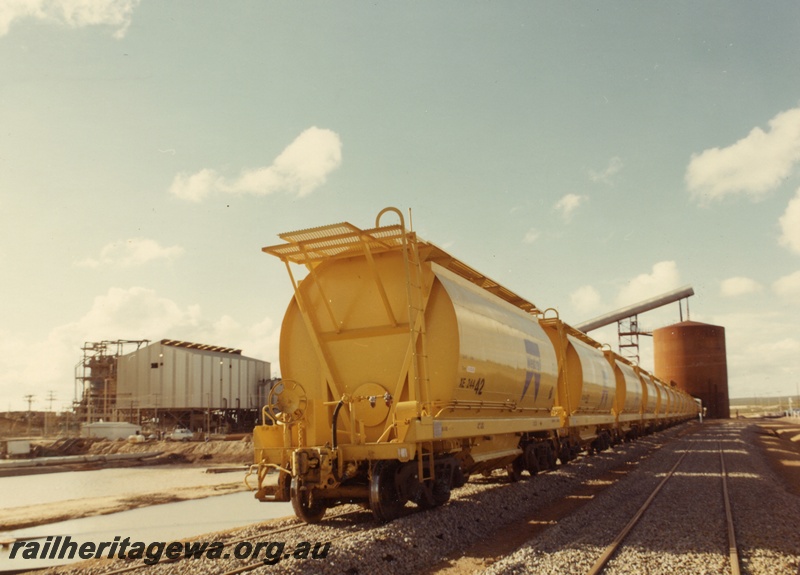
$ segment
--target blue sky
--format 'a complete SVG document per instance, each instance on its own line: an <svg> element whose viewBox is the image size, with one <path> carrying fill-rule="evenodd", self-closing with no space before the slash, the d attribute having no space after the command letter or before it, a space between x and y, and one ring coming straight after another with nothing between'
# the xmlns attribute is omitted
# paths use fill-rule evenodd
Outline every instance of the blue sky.
<svg viewBox="0 0 800 575"><path fill-rule="evenodd" d="M320 2L156 2L152 0L0 0L0 265L4 297L0 301L0 409L21 409L29 392L43 409L51 389L61 407L73 399L73 369L84 341L173 338L241 348L251 356L277 363L278 329L291 293L283 264L259 251L281 232L341 221L369 228L383 206L411 209L417 233L518 293L576 323L680 286L692 284L691 318L726 327L731 395L795 394L800 374L800 4L790 1L762 5L744 1L655 3L447 2L344 3ZM639 317L643 328L654 329L679 320L677 305ZM616 345L614 327L591 334ZM644 341L641 362L652 368L652 347Z"/></svg>

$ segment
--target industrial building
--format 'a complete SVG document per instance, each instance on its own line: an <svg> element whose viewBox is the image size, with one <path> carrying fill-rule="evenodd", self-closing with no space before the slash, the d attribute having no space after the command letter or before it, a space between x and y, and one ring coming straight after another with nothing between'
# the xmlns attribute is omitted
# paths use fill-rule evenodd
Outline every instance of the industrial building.
<svg viewBox="0 0 800 575"><path fill-rule="evenodd" d="M260 408L265 402L272 384L269 362L243 356L239 349L164 339L153 343L146 340L122 340L87 343L83 348L84 356L76 371L76 409L82 421L89 423L101 421L125 421L142 425L146 433L168 430L178 426L208 433L249 431L258 419ZM78 387L82 391L78 400Z"/></svg>

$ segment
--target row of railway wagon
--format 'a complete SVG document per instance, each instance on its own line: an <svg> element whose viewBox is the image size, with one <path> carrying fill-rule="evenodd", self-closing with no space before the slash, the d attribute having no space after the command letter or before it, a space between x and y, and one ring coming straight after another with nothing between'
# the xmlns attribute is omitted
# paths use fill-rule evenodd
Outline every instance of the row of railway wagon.
<svg viewBox="0 0 800 575"><path fill-rule="evenodd" d="M448 502L451 490L464 484L470 475L505 469L511 480L568 462L582 452L601 451L616 443L696 417L700 408L691 396L661 381L559 319L555 310L542 310L406 229L402 212L388 207L378 215L374 229L362 229L346 222L279 235L283 243L262 249L284 261L295 291L283 321L280 338L281 382L273 387L263 411L263 423L254 429L256 498L262 501L291 501L298 518L311 523L321 520L327 508L346 503L361 503L383 522L397 517L408 500L425 509ZM387 218L400 223L380 225Z"/></svg>

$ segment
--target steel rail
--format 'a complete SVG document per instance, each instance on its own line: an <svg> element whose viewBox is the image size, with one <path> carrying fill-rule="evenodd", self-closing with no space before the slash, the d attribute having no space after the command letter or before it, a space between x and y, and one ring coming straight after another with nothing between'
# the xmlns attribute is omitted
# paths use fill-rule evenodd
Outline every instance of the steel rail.
<svg viewBox="0 0 800 575"><path fill-rule="evenodd" d="M587 575L597 575L602 572L609 560L619 548L628 534L644 514L663 486L672 476L689 451L688 448L674 465L669 472L659 484L625 527L607 547L589 571ZM722 491L726 517L728 545L728 552L732 575L741 575L740 565L731 505L727 481L727 472L724 457L724 452L719 441L717 444L721 467L720 472L722 483Z"/></svg>
<svg viewBox="0 0 800 575"><path fill-rule="evenodd" d="M281 533L309 527L309 525L298 520L297 523L282 527L257 533L257 534L242 538L224 542L223 548L228 548L243 542L270 536ZM180 556L179 558L162 560L152 565L143 564L141 561L134 559L123 559L137 562L137 564L127 566L102 573L105 575L116 575L158 565L175 563L189 559L196 559L193 557ZM360 511L349 511L333 515L329 515L326 519L338 518L345 517L349 515L357 515L363 513ZM324 527L324 524L318 524L314 527ZM238 572L237 570L230 573ZM263 565L263 562L259 564Z"/></svg>
<svg viewBox="0 0 800 575"><path fill-rule="evenodd" d="M605 566L627 536L649 507L662 488L672 476L687 454L688 448L681 456L661 482L658 485L633 517L612 542L606 548L589 571L587 575L597 575L602 572Z"/></svg>
<svg viewBox="0 0 800 575"><path fill-rule="evenodd" d="M231 570L220 573L217 575L236 575L257 569L263 567L272 565L265 564L263 560L252 563L249 563ZM356 533L349 532L333 538L327 539L325 543L331 543L351 536Z"/></svg>
<svg viewBox="0 0 800 575"><path fill-rule="evenodd" d="M740 565L732 512L727 482L727 472L724 457L724 451L718 442L718 447L720 459L723 495L725 507L729 550L729 557L732 575L740 575Z"/></svg>

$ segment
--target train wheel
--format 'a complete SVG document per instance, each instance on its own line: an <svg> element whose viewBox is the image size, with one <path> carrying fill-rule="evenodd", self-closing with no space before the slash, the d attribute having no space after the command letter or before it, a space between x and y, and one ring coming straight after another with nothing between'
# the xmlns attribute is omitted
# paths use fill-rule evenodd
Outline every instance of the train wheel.
<svg viewBox="0 0 800 575"><path fill-rule="evenodd" d="M444 504L449 501L451 494L451 488L447 481L437 477L430 488L431 490L432 504L424 494L422 494L418 502L418 506L423 509L430 509Z"/></svg>
<svg viewBox="0 0 800 575"><path fill-rule="evenodd" d="M443 505L449 501L451 494L451 488L448 482L438 479L434 482L433 489L433 496L436 506Z"/></svg>
<svg viewBox="0 0 800 575"><path fill-rule="evenodd" d="M456 466L453 473L451 484L451 488L459 488L466 484L469 479L469 476L465 474L460 466Z"/></svg>
<svg viewBox="0 0 800 575"><path fill-rule="evenodd" d="M538 466L540 471L548 470L555 467L555 456L552 452L552 447L547 443L542 443L536 445L536 454ZM550 462L552 455L553 463Z"/></svg>
<svg viewBox="0 0 800 575"><path fill-rule="evenodd" d="M524 469L523 457L519 457L510 464L506 466L506 470L508 477L511 482L516 482L522 479L522 472Z"/></svg>
<svg viewBox="0 0 800 575"><path fill-rule="evenodd" d="M397 483L397 474L398 466L396 462L390 461L379 461L374 464L370 483L369 502L373 514L379 521L388 522L398 517L405 504L405 500L400 494Z"/></svg>
<svg viewBox="0 0 800 575"><path fill-rule="evenodd" d="M290 494L293 509L298 518L309 524L318 523L325 514L326 508L324 501L314 499L310 491L300 489L299 482L297 477L293 477L291 481Z"/></svg>
<svg viewBox="0 0 800 575"><path fill-rule="evenodd" d="M529 444L525 447L524 454L524 458L525 468L532 477L539 473L540 467L537 450L535 444Z"/></svg>
<svg viewBox="0 0 800 575"><path fill-rule="evenodd" d="M547 468L552 469L556 469L557 465L557 456L555 450L552 445L548 443L546 446L546 460Z"/></svg>

